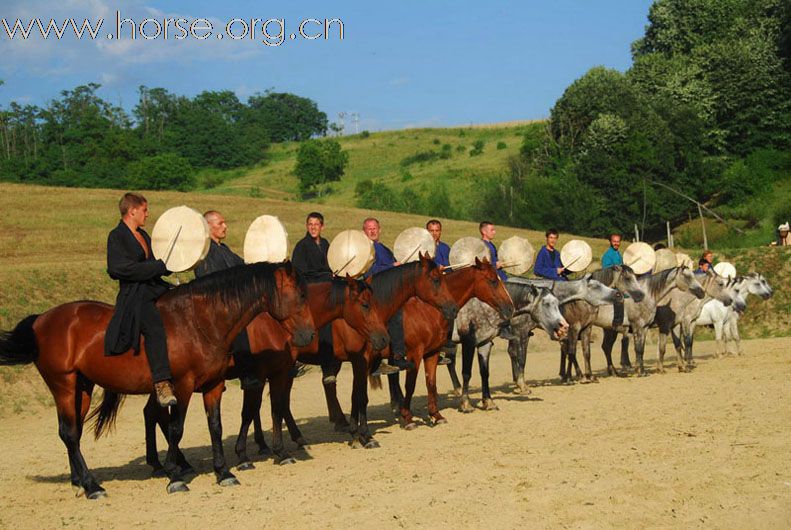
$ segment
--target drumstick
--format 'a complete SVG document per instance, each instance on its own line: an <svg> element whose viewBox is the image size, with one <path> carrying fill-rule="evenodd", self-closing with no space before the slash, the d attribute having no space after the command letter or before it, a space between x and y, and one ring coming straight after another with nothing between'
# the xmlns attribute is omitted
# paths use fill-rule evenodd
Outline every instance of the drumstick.
<svg viewBox="0 0 791 530"><path fill-rule="evenodd" d="M404 263L408 263L410 258L420 249L421 245L419 245L401 262Z"/></svg>
<svg viewBox="0 0 791 530"><path fill-rule="evenodd" d="M164 262L166 266L174 248L177 240L179 236L182 229L182 225L180 225L174 237L172 242L170 243L168 252L164 261Z"/></svg>
<svg viewBox="0 0 791 530"><path fill-rule="evenodd" d="M353 255L341 268L334 272L334 275L339 275L341 271L347 267L356 257L356 255Z"/></svg>

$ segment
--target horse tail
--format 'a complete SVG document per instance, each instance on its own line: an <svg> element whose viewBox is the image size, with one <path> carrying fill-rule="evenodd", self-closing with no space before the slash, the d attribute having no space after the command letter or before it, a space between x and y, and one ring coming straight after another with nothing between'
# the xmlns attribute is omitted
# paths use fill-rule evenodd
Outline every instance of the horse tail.
<svg viewBox="0 0 791 530"><path fill-rule="evenodd" d="M39 352L33 327L33 325L39 315L34 314L26 317L21 321L17 325L12 331L6 331L0 332L0 365L18 365L29 364L35 361L38 357Z"/></svg>
<svg viewBox="0 0 791 530"><path fill-rule="evenodd" d="M381 375L369 375L369 383L371 388L375 390L380 390L384 387L383 386L381 378Z"/></svg>
<svg viewBox="0 0 791 530"><path fill-rule="evenodd" d="M125 395L109 391L105 389L103 395L101 404L92 411L86 419L86 422L93 422L94 435L97 440L102 434L107 434L114 428L119 410L125 398Z"/></svg>

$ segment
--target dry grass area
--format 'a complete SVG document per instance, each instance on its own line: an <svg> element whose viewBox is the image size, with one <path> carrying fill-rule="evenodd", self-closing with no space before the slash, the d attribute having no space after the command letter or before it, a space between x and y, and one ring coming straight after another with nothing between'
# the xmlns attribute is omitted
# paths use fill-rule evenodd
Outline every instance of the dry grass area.
<svg viewBox="0 0 791 530"><path fill-rule="evenodd" d="M143 460L142 397L132 396L122 408L116 432L98 441L83 438L83 454L110 496L96 503L72 496L65 450L58 437L54 409L32 400L24 409L0 422L3 456L0 460L0 528L234 527L345 528L362 521L380 528L424 527L633 528L653 527L714 528L787 528L791 517L791 472L786 462L791 451L791 431L789 338L753 340L745 344L745 357L711 359L714 343L698 344L698 368L692 373L653 374L644 378L601 378L598 384L565 386L556 383L557 349L537 334L528 358L528 378L534 386L530 396L511 394L509 361L500 342L493 353L492 384L500 411L457 413L446 373L439 373L440 407L450 423L434 428L422 425L413 431L401 430L390 414L386 392L371 393L370 419L382 449L356 451L346 446L347 435L334 433L328 423L317 370L296 381L293 400L295 416L311 445L306 451L294 451L298 464L278 467L269 460L256 460L256 470L237 473L242 486L221 489L214 482L206 421L198 398L191 407L182 448L198 471L189 493L167 496L164 479L151 479ZM232 383L224 396L225 452L231 463L241 401L239 387ZM32 393L47 392L34 369L26 368L21 375ZM347 365L340 375L341 400L348 413L351 374ZM419 381L415 403L416 415L425 415L425 390ZM595 347L594 368L601 375L603 357Z"/></svg>

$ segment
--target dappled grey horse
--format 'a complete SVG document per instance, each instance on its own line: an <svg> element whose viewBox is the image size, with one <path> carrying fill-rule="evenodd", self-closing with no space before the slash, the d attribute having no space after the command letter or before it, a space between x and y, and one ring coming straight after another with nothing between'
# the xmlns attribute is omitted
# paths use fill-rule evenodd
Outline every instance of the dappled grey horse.
<svg viewBox="0 0 791 530"><path fill-rule="evenodd" d="M661 304L656 309L655 324L659 329L658 354L657 368L660 373L664 373L663 362L666 348L667 336L672 334L677 354L678 370L684 372L693 366L692 343L695 322L698 318L705 303L712 299L720 300L726 308L731 305L734 297L731 283L725 278L718 275L713 271L709 270L705 275L699 274L705 294L704 299L699 299L690 293L677 290L672 291L667 298L667 303ZM683 343L674 332L676 328L680 329Z"/></svg>
<svg viewBox="0 0 791 530"><path fill-rule="evenodd" d="M746 307L746 300L749 294L758 296L764 300L770 299L774 292L766 279L760 273L752 272L745 275L736 277L731 284L735 295L734 303L728 308L718 300L712 299L705 303L699 317L695 322L695 326L713 326L717 344L716 355L721 356L727 353L736 354L741 354L740 339L738 328L738 320L743 310L739 310L740 305Z"/></svg>
<svg viewBox="0 0 791 530"><path fill-rule="evenodd" d="M582 332L589 329L595 324L599 314L599 309L609 309L610 319L608 324L612 327L615 313L613 305L599 307L580 300L561 305L561 312L569 323L569 333L561 345L561 353L559 374L563 382L570 381L572 366L576 369L578 377L584 382L591 381L592 377L590 366L590 353L589 340L584 350L586 368L584 374L580 374L580 370L576 357L577 340L581 337ZM645 296L634 272L628 265L619 265L595 271L589 276L609 287L614 288L637 302L641 302ZM620 305L619 320L623 320L625 316L625 307Z"/></svg>
<svg viewBox="0 0 791 530"><path fill-rule="evenodd" d="M598 310L594 324L604 330L602 348L606 358L608 375L623 375L616 370L612 360L612 349L618 334L623 334L620 365L622 369L631 367L628 354L629 335L634 338L636 357L636 372L639 376L644 373L644 349L648 328L654 320L657 306L665 301L673 290L688 292L701 299L706 295L692 270L685 267L676 267L653 274L641 276L638 281L645 295L644 299L639 302L632 298L624 299L624 322L618 326L613 325L614 318L612 306L603 306ZM586 359L586 373L590 376L590 347L592 328L588 328L582 333L583 352Z"/></svg>
<svg viewBox="0 0 791 530"><path fill-rule="evenodd" d="M488 391L488 362L493 340L499 332L499 319L494 319L490 313L485 315L473 310L476 306L462 308L457 319L467 323L462 325L465 332L461 334L463 359L462 373L467 389L471 374L473 353L478 345L478 358L484 389L484 407L496 407ZM518 285L536 288L550 289L559 304L570 301L583 299L593 304L611 304L622 298L618 291L610 288L591 278L569 281L556 281L541 279L529 279L512 277L505 282L510 294ZM516 311L511 320L511 327L525 345L523 361L519 364L509 342L509 352L512 362L512 369L518 392L527 390L524 380L524 364L527 342L533 330L541 325L535 317L535 312L520 310L515 300ZM456 394L462 396L462 386L457 376L455 366L455 354L453 354L448 369ZM468 411L472 410L469 406L469 397L462 402L462 407ZM468 396L468 392L463 393Z"/></svg>

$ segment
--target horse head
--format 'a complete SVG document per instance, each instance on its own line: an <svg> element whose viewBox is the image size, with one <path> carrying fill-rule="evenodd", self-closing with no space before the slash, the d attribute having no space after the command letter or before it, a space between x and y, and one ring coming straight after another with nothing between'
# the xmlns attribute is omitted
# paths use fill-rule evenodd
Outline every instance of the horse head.
<svg viewBox="0 0 791 530"><path fill-rule="evenodd" d="M597 306L619 303L623 301L623 296L620 291L609 287L591 277L587 277L583 280L585 283L585 294L582 299L592 305Z"/></svg>
<svg viewBox="0 0 791 530"><path fill-rule="evenodd" d="M306 288L304 282L297 276L296 269L292 266L290 261L286 261L275 269L274 274L275 289L270 301L269 314L276 320L280 322L292 337L293 344L298 347L307 346L312 342L316 331L310 308L307 302Z"/></svg>
<svg viewBox="0 0 791 530"><path fill-rule="evenodd" d="M762 274L755 272L751 272L744 276L743 280L746 284L749 293L760 297L765 301L773 296L773 290Z"/></svg>
<svg viewBox="0 0 791 530"><path fill-rule="evenodd" d="M725 307L730 306L733 302L733 293L732 289L729 285L728 279L719 275L712 270L706 271L705 288L706 294L712 298L719 300Z"/></svg>
<svg viewBox="0 0 791 530"><path fill-rule="evenodd" d="M680 290L685 292L689 291L690 292L699 299L704 299L706 292L694 273L690 269L685 266L682 266L677 269L678 271L676 275L676 287Z"/></svg>
<svg viewBox="0 0 791 530"><path fill-rule="evenodd" d="M376 309L372 290L368 282L354 279L347 274L345 279L346 283L343 311L343 319L353 328L361 334L365 335L375 351L382 351L388 344L390 339L385 325Z"/></svg>
<svg viewBox="0 0 791 530"><path fill-rule="evenodd" d="M633 270L628 265L619 265L612 268L617 273L613 286L623 293L628 293L631 298L637 303L641 302L645 297L645 293L641 287Z"/></svg>
<svg viewBox="0 0 791 530"><path fill-rule="evenodd" d="M546 288L538 288L532 287L536 292L534 301L529 312L534 321L539 324L540 327L545 330L552 340L560 340L564 338L568 332L569 326L568 322L564 319L560 311L560 305L558 300L550 290Z"/></svg>
<svg viewBox="0 0 791 530"><path fill-rule="evenodd" d="M440 309L445 319L451 322L455 319L459 309L458 305L448 289L441 270L428 253L424 254L420 252L419 259L419 273L415 279L415 292L417 297L429 304Z"/></svg>
<svg viewBox="0 0 791 530"><path fill-rule="evenodd" d="M473 296L497 310L503 319L510 319L514 313L514 304L502 281L500 279L494 267L492 267L486 259L480 261L476 256L473 268L474 272L473 283Z"/></svg>

